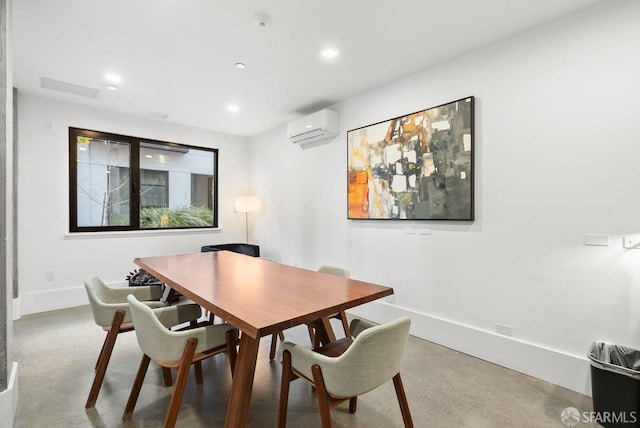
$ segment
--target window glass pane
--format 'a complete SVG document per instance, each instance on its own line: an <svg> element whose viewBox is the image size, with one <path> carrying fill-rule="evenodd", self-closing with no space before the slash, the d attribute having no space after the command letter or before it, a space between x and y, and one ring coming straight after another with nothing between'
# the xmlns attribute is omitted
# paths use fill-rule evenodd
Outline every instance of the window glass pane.
<svg viewBox="0 0 640 428"><path fill-rule="evenodd" d="M196 206L205 207L212 210L213 196L213 175L195 174L191 174L191 205Z"/></svg>
<svg viewBox="0 0 640 428"><path fill-rule="evenodd" d="M140 202L142 208L151 207L151 208L168 207L168 171L146 170L140 170Z"/></svg>
<svg viewBox="0 0 640 428"><path fill-rule="evenodd" d="M77 226L117 226L130 224L129 204L130 188L130 143L79 136L77 136Z"/></svg>
<svg viewBox="0 0 640 428"><path fill-rule="evenodd" d="M207 183L208 178L193 178L202 176L211 178L211 184L214 173L214 152L180 146L180 147L141 142L140 154L141 186L140 228L202 227L213 226L213 185Z"/></svg>

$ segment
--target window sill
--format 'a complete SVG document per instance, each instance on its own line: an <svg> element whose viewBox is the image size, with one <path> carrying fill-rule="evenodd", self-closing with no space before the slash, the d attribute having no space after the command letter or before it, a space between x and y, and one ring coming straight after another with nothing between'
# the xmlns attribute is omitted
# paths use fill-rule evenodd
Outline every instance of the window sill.
<svg viewBox="0 0 640 428"><path fill-rule="evenodd" d="M158 229L150 230L121 231L109 232L88 232L64 233L64 239L72 240L77 239L90 239L113 238L123 238L149 236L174 235L206 234L209 233L218 233L223 230L219 228L193 229L170 229L162 230Z"/></svg>

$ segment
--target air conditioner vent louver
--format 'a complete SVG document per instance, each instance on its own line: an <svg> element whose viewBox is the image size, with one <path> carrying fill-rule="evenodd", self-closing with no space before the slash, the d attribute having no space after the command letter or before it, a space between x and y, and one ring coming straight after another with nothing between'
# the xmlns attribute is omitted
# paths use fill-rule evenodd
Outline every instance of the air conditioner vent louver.
<svg viewBox="0 0 640 428"><path fill-rule="evenodd" d="M339 135L339 116L337 112L325 109L301 118L289 123L287 127L289 141L295 144L306 145L333 138Z"/></svg>

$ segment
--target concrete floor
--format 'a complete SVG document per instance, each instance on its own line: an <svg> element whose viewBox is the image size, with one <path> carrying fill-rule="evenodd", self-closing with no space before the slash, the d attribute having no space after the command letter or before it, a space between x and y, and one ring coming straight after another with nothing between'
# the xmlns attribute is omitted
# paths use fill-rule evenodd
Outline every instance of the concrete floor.
<svg viewBox="0 0 640 428"><path fill-rule="evenodd" d="M131 421L123 423L121 417L141 356L134 332L120 334L95 408L85 410L84 406L94 373L94 365L104 338L104 332L95 325L89 307L85 306L23 317L14 324L14 357L19 363L19 399L15 428L72 427L162 427L172 389L163 386L160 370L152 362ZM582 412L593 410L589 397L495 365L411 336L408 343L402 375L411 410L416 427L564 427L560 417L562 410L571 406ZM231 379L227 358L219 354L203 364L205 386L197 389L192 374L187 385L177 427L223 427ZM403 423L396 399L393 384L389 382L376 390L359 397L357 414L348 414L346 403L334 409L332 415L335 427L402 427ZM274 363L268 360L269 338L263 338L259 355L249 418L249 427L275 427L280 381L280 355ZM288 419L288 426L310 428L321 426L315 395L308 385L299 380L291 384ZM306 344L310 342L305 328L297 327L284 332L288 340ZM589 425L581 422L580 427Z"/></svg>

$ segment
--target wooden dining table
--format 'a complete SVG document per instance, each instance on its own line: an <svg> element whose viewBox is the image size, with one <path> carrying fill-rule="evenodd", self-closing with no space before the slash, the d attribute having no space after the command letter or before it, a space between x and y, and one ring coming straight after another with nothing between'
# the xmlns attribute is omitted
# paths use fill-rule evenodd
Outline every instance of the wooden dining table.
<svg viewBox="0 0 640 428"><path fill-rule="evenodd" d="M134 263L151 273L170 287L241 331L238 354L226 416L226 427L245 427L247 423L260 338L300 324L312 324L323 343L335 340L328 317L341 311L393 294L392 288L291 266L227 251L202 253L190 253L164 256L135 258Z"/></svg>

